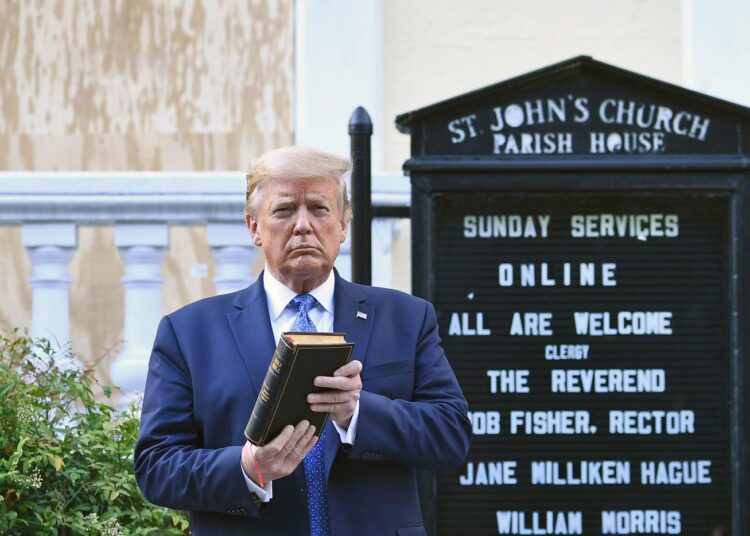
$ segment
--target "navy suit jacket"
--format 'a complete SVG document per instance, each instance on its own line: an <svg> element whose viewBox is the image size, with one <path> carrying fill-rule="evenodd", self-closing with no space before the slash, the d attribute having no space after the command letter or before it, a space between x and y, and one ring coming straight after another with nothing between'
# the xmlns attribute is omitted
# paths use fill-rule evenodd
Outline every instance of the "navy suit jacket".
<svg viewBox="0 0 750 536"><path fill-rule="evenodd" d="M303 465L292 474L273 482L273 500L257 507L243 477L240 461L244 429L275 348L261 276L246 290L200 300L162 318L150 360L142 413L140 434L135 451L135 477L147 500L166 507L188 511L193 535L309 535ZM324 447L330 521L332 536L425 535L417 491L415 469L443 470L460 465L467 455L470 439L467 404L440 345L435 310L428 302L401 292L352 284L336 275L334 295L334 330L346 333L346 339L355 344L352 358L363 362L361 399L357 434L354 446L341 445L338 433L329 429Z"/></svg>

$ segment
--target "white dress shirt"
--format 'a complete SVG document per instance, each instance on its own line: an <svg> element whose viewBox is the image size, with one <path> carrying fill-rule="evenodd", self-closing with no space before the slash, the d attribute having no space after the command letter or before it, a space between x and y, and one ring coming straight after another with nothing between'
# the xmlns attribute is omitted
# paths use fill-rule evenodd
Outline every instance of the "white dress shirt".
<svg viewBox="0 0 750 536"><path fill-rule="evenodd" d="M282 332L290 330L297 316L297 309L295 305L289 303L297 294L275 278L266 267L263 273L263 281L268 307L268 311L272 329L274 342L278 341ZM325 282L308 293L317 299L315 305L308 312L310 318L319 332L333 332L334 318L334 296L335 278L332 270ZM332 421L340 437L342 443L353 444L355 439L359 410L359 402L357 402L349 427L344 429ZM266 482L264 489L257 485L241 470L250 491L255 493L262 502L268 502L272 497L272 482Z"/></svg>

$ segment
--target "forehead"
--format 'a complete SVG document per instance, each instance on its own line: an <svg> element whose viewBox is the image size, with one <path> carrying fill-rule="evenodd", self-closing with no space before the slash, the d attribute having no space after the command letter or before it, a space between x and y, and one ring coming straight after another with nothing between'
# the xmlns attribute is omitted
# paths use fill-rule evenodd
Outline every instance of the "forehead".
<svg viewBox="0 0 750 536"><path fill-rule="evenodd" d="M307 197L322 197L331 200L336 200L339 194L337 181L331 178L297 178L281 180L270 182L263 187L263 196L267 202L273 202L273 200Z"/></svg>

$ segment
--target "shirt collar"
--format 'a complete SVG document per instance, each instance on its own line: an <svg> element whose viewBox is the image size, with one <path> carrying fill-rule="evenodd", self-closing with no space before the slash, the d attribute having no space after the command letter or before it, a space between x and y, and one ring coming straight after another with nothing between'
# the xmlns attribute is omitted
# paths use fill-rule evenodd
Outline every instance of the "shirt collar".
<svg viewBox="0 0 750 536"><path fill-rule="evenodd" d="M275 322L289 303L297 294L286 286L273 276L267 266L263 273L263 280L264 288L269 308L271 320ZM327 279L319 286L309 292L325 310L333 314L334 304L333 298L335 282L335 278L332 269Z"/></svg>

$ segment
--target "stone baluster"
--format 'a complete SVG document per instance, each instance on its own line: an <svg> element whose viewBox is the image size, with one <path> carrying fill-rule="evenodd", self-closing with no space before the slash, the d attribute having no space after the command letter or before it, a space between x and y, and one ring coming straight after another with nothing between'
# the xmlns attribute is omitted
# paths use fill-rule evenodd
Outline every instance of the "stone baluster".
<svg viewBox="0 0 750 536"><path fill-rule="evenodd" d="M40 223L38 224L25 224L22 228L22 242L28 252L32 265L32 274L29 281L32 288L32 307L31 336L48 338L56 347L65 348L70 342L69 314L69 289L71 282L68 266L77 245L76 225L72 223ZM69 362L60 361L61 366L70 366Z"/></svg>
<svg viewBox="0 0 750 536"><path fill-rule="evenodd" d="M119 224L115 229L115 241L125 265L125 272L122 281L125 297L125 323L124 332L125 344L123 350L113 363L110 372L113 383L121 388L126 398L136 390L143 391L147 373L148 363L156 332L162 313L162 294L163 278L161 274L161 264L169 244L168 229L167 224Z"/></svg>
<svg viewBox="0 0 750 536"><path fill-rule="evenodd" d="M251 270L258 253L257 249L252 245L250 235L244 223L231 224L223 223L209 223L206 230L207 234L207 240L211 249L216 265L216 274L213 280L216 286L217 295L236 291L245 288L255 280Z"/></svg>

